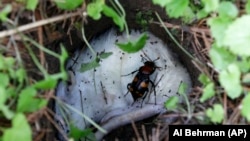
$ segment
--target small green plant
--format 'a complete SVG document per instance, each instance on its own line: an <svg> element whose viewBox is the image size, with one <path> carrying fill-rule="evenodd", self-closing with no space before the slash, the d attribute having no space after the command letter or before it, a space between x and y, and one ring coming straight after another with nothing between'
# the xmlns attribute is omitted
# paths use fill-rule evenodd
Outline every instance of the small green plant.
<svg viewBox="0 0 250 141"><path fill-rule="evenodd" d="M1 79L0 86L0 117L11 121L11 127L8 128L4 127L0 127L0 129L3 133L2 141L13 141L17 140L22 141L32 141L32 133L31 128L24 114L26 114L38 111L43 108L47 105L48 101L40 96L38 91L51 89L55 88L56 84L59 79L66 79L67 77L66 73L61 66L61 72L57 74L51 75L47 73L47 72L39 63L33 52L30 49L30 45L26 44L28 49L33 60L40 70L40 71L44 73L44 79L31 84L30 83L27 78L28 78L26 71L21 62L21 60L17 61L14 57L6 57L1 54L0 57L0 75ZM62 66L63 66L67 57L66 51L62 48L62 53L61 55L53 53L53 52L48 50L31 39L27 37L23 36L25 40L24 42L28 42L38 47L46 52L51 55L53 55L59 59ZM21 133L20 131L24 131L26 133Z"/></svg>
<svg viewBox="0 0 250 141"><path fill-rule="evenodd" d="M204 88L203 89L203 94L200 99L200 102L204 102L209 99L213 97L215 95L214 84L212 80L208 78L205 74L201 74L199 77L199 81L202 83Z"/></svg>
<svg viewBox="0 0 250 141"><path fill-rule="evenodd" d="M23 87L25 87L26 75L25 69L18 64L13 57L5 57L1 55L0 56L0 75L1 79L0 88L0 98L1 96L0 105L0 117L3 118L10 120L12 126L9 128L4 127L0 127L1 132L3 132L2 140L5 141L12 141L16 140L27 141L31 141L31 134L32 132L30 127L25 117L24 112L28 112L31 111L30 107L29 102L33 102L32 100L36 99L37 102L42 102L39 107L37 107L38 105L32 109L37 110L38 110L44 107L45 106L47 101L39 98L31 97L26 98L24 97L34 93L26 92L25 91ZM24 134L20 134L20 130L24 131L26 133ZM22 92L22 95L18 94ZM17 102L17 105L13 104ZM32 89L31 86L30 89Z"/></svg>
<svg viewBox="0 0 250 141"><path fill-rule="evenodd" d="M145 33L144 33L135 41L129 41L126 43L117 43L115 44L119 46L118 47L124 51L129 52L127 53L132 53L137 52L143 48L146 43L146 41L148 38L147 34Z"/></svg>
<svg viewBox="0 0 250 141"><path fill-rule="evenodd" d="M243 84L248 84L250 67L250 54L249 41L250 31L245 29L249 29L250 15L249 16L250 6L250 1L247 0L245 4L245 13L239 15L239 9L232 1L216 0L204 0L200 1L195 4L188 0L182 0L178 1L170 0L152 0L154 4L160 5L160 6L165 8L167 15L174 18L180 18L187 23L189 23L194 19L208 18L207 23L211 31L214 41L209 52L209 56L213 64L214 69L218 74L218 80L221 87L224 88L224 91L230 99L236 99L243 95L244 97L240 107L242 107L241 112L242 116L246 118L249 122L249 109L245 107L250 103L248 93L250 92L246 89L243 88L247 87ZM222 91L217 91L215 88L216 83L207 76L202 73L199 79L203 85L203 94L201 98L200 97L200 102L204 102L216 95L221 95ZM210 109L206 110L206 115L210 118L212 122L217 123L222 123L224 116L224 111L222 106L215 104L214 106L214 110ZM186 17L189 15L185 13L187 12L192 16ZM191 19L186 21L185 19Z"/></svg>
<svg viewBox="0 0 250 141"><path fill-rule="evenodd" d="M177 96L173 96L168 99L165 103L164 105L166 109L174 111L180 111L187 114L188 119L191 119L192 115L191 112L193 108L194 107L191 107L190 103L186 94L187 90L187 85L185 83L181 82L179 86L178 92L177 93L181 96L179 97ZM181 97L182 100L183 98L185 105L186 103L187 109L187 110L183 108L181 107L183 106L179 106L180 101L180 97Z"/></svg>
<svg viewBox="0 0 250 141"><path fill-rule="evenodd" d="M25 9L34 11L36 8L38 4L39 0L15 0L15 1L24 5L25 7Z"/></svg>
<svg viewBox="0 0 250 141"><path fill-rule="evenodd" d="M5 6L0 12L0 20L4 22L8 19L7 16L12 10L12 6L9 4Z"/></svg>
<svg viewBox="0 0 250 141"><path fill-rule="evenodd" d="M195 15L190 5L190 1L188 0L181 0L177 1L171 0L152 0L153 3L162 7L164 7L166 12L168 16L175 18L179 18L181 17L184 21L188 23L192 22L195 18Z"/></svg>
<svg viewBox="0 0 250 141"><path fill-rule="evenodd" d="M165 108L169 110L173 110L177 109L178 104L179 100L180 99L176 96L173 96L171 97L166 101L164 107L165 105Z"/></svg>
<svg viewBox="0 0 250 141"><path fill-rule="evenodd" d="M105 16L112 18L114 23L119 27L120 31L124 31L124 27L128 38L128 43L116 43L117 46L122 50L129 53L133 53L138 51L142 49L146 43L147 38L148 38L146 34L144 33L136 40L132 41L129 37L129 30L125 19L126 15L126 14L123 8L118 0L110 1L114 9L106 4L105 5L105 1L101 0L95 0L87 5L87 10L88 16L89 16L95 20L99 20L100 19L102 15L101 16L102 12ZM93 49L93 48L88 42L85 36L84 28L82 26L82 33L83 39L87 46L90 50L91 51L93 56L93 60L87 63L82 64L81 67L80 71L84 72L85 71L90 70L99 66L101 65L99 63L101 59L104 59L113 54L111 52L103 53L96 55L97 54Z"/></svg>
<svg viewBox="0 0 250 141"><path fill-rule="evenodd" d="M85 36L84 28L82 25L82 37L85 43L90 50L93 56L93 57L92 61L91 61L87 63L82 63L81 66L80 71L83 72L93 69L100 66L99 61L100 63L101 59L104 59L110 56L111 54L112 56L112 52L102 52L97 55L97 54L94 50L92 46L90 45Z"/></svg>
<svg viewBox="0 0 250 141"><path fill-rule="evenodd" d="M70 105L67 104L63 102L59 99L56 99L57 105L59 106L61 114L62 114L64 120L69 128L70 128L69 137L73 138L75 140L84 139L88 138L87 139L95 141L96 139L93 133L92 129L89 128L85 129L80 129L70 121L66 115L66 111L70 110L76 113L83 118L101 132L106 133L108 132L105 130L96 123L91 119L83 113L77 109L76 109Z"/></svg>
<svg viewBox="0 0 250 141"><path fill-rule="evenodd" d="M250 93L248 93L245 97L242 102L242 106L240 107L241 109L241 114L245 117L246 117L247 120L250 121L250 111L249 113L250 109L250 104L249 106L250 102L249 103L250 99Z"/></svg>
<svg viewBox="0 0 250 141"><path fill-rule="evenodd" d="M91 61L87 63L82 63L81 66L80 71L83 72L87 71L100 66L99 62L103 59L104 59L110 56L111 54L112 56L112 52L106 52L108 53L103 52L103 53L97 55L99 56L97 56Z"/></svg>
<svg viewBox="0 0 250 141"><path fill-rule="evenodd" d="M213 123L221 123L223 121L224 117L224 110L222 105L220 104L214 104L213 106L213 110L212 108L208 108L206 111L206 114L210 119Z"/></svg>
<svg viewBox="0 0 250 141"><path fill-rule="evenodd" d="M74 10L81 5L83 5L81 4L85 1L83 0L73 0L75 1L69 0L55 0L56 5L61 9L66 10ZM33 0L29 0L31 1Z"/></svg>
<svg viewBox="0 0 250 141"><path fill-rule="evenodd" d="M129 31L128 26L125 19L126 15L126 14L122 6L118 0L110 1L113 7L113 8L109 6L102 0L97 0L87 5L87 12L89 16L96 20L100 19L101 17L101 13L102 13L106 16L112 18L114 23L119 27L120 31L122 31L125 29L128 38L128 42L126 43L117 43L116 45L125 52L132 53L136 52L143 48L145 44L147 39L147 35L145 33L140 36L137 40L131 40L129 36Z"/></svg>
<svg viewBox="0 0 250 141"><path fill-rule="evenodd" d="M147 30L149 25L153 20L153 14L154 14L152 10L147 10L149 11L138 11L136 14L136 23L140 25L141 26L143 30Z"/></svg>
<svg viewBox="0 0 250 141"><path fill-rule="evenodd" d="M16 113L12 120L12 127L10 128L4 129L4 133L2 139L4 141L17 141L15 140L24 141L32 141L32 132L30 127L24 114L22 113ZM20 132L21 131L23 132Z"/></svg>
<svg viewBox="0 0 250 141"><path fill-rule="evenodd" d="M92 141L95 141L96 140L94 135L92 129L88 128L84 130L81 130L76 127L74 127L76 126L71 124L70 129L70 131L69 136L73 138L75 140L80 140L82 138L86 138Z"/></svg>

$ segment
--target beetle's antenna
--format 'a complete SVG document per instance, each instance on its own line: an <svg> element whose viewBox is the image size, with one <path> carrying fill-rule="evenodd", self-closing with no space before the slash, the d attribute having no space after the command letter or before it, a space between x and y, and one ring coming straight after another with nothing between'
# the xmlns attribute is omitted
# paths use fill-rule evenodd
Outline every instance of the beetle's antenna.
<svg viewBox="0 0 250 141"><path fill-rule="evenodd" d="M157 57L156 59L151 62L154 62L160 59L160 57Z"/></svg>
<svg viewBox="0 0 250 141"><path fill-rule="evenodd" d="M153 60L144 51L144 50L142 50L143 54L144 54L144 56L143 55L141 55L142 58L149 61L154 62L160 59L160 57L157 57L156 59ZM144 56L145 56L145 57Z"/></svg>
<svg viewBox="0 0 250 141"><path fill-rule="evenodd" d="M146 56L144 57L141 55L145 59L150 61L152 61L149 56L144 52L144 50L141 51L143 52L144 56ZM145 58L145 57L147 57Z"/></svg>

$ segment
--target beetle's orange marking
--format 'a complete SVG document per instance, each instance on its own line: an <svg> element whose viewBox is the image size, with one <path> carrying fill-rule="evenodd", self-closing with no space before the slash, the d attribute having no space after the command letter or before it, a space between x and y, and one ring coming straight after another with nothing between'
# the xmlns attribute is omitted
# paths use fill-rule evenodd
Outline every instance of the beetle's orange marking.
<svg viewBox="0 0 250 141"><path fill-rule="evenodd" d="M140 86L143 88L147 88L148 87L148 83L142 82L141 82Z"/></svg>
<svg viewBox="0 0 250 141"><path fill-rule="evenodd" d="M136 82L138 81L138 78L136 77L135 76L133 81Z"/></svg>

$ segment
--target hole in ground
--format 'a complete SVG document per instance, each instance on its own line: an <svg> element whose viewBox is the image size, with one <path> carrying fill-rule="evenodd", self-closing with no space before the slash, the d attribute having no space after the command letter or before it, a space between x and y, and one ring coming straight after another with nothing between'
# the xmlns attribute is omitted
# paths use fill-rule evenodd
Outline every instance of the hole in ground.
<svg viewBox="0 0 250 141"><path fill-rule="evenodd" d="M163 20L167 20L170 23L178 25L181 25L181 22L177 20L172 20L165 16L165 11L159 7L152 4L151 1L137 0L136 1L130 0L126 1L124 0L120 0L125 9L127 14L127 21L130 29L142 29L142 26L136 22L136 15L138 15L138 12L146 13L148 10L157 11L161 16ZM155 35L164 41L173 52L178 55L178 57L183 65L187 68L188 71L191 76L194 86L199 85L197 79L199 75L199 71L197 69L193 64L191 59L179 48L175 44L166 33L164 29L158 24L154 23L149 24L145 27ZM99 21L94 21L88 18L88 23L85 27L85 32L88 39L90 39L94 36L102 33L111 27L114 26L109 18L104 17ZM70 40L64 40L64 43L71 56L77 48L81 47L85 44L81 40L80 32L76 31L72 31L71 34L71 39L73 40L73 44L70 43ZM131 135L127 132L131 131L132 134L134 134L134 130L132 129L130 125L128 125L115 130L104 138L107 140L115 139L111 136L121 136L119 137L121 140L123 135ZM184 37L182 41L184 47L187 47L188 52L194 52L190 47L190 38L186 38ZM138 122L137 124L146 123L150 120L154 120L156 118L150 118L143 121ZM158 21L153 12L150 18L155 19L152 21ZM147 130L151 129L157 125L153 124L145 127L149 128ZM181 37L179 32L176 37ZM49 66L54 65L52 62ZM77 36L74 39L73 36ZM185 36L188 37L188 35Z"/></svg>

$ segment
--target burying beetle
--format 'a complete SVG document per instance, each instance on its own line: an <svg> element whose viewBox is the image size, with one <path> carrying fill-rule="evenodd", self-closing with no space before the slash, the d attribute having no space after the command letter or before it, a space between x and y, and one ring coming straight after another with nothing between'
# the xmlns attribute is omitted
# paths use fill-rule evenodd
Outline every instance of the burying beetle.
<svg viewBox="0 0 250 141"><path fill-rule="evenodd" d="M125 76L126 76L134 74L136 72L138 72L135 76L132 82L127 85L128 92L127 92L125 96L130 92L131 93L134 100L135 101L131 104L133 105L137 100L137 99L142 98L142 100L141 107L143 103L143 102L147 95L149 91L148 88L150 82L154 91L155 101L155 106L156 104L156 95L155 86L154 82L150 79L150 75L152 75L155 71L156 68L160 68L155 65L155 61L161 58L158 57L158 58L152 61L148 61L144 62L144 66L142 66L138 69L140 70L136 70L126 75L122 75ZM141 56L143 57L142 54Z"/></svg>

